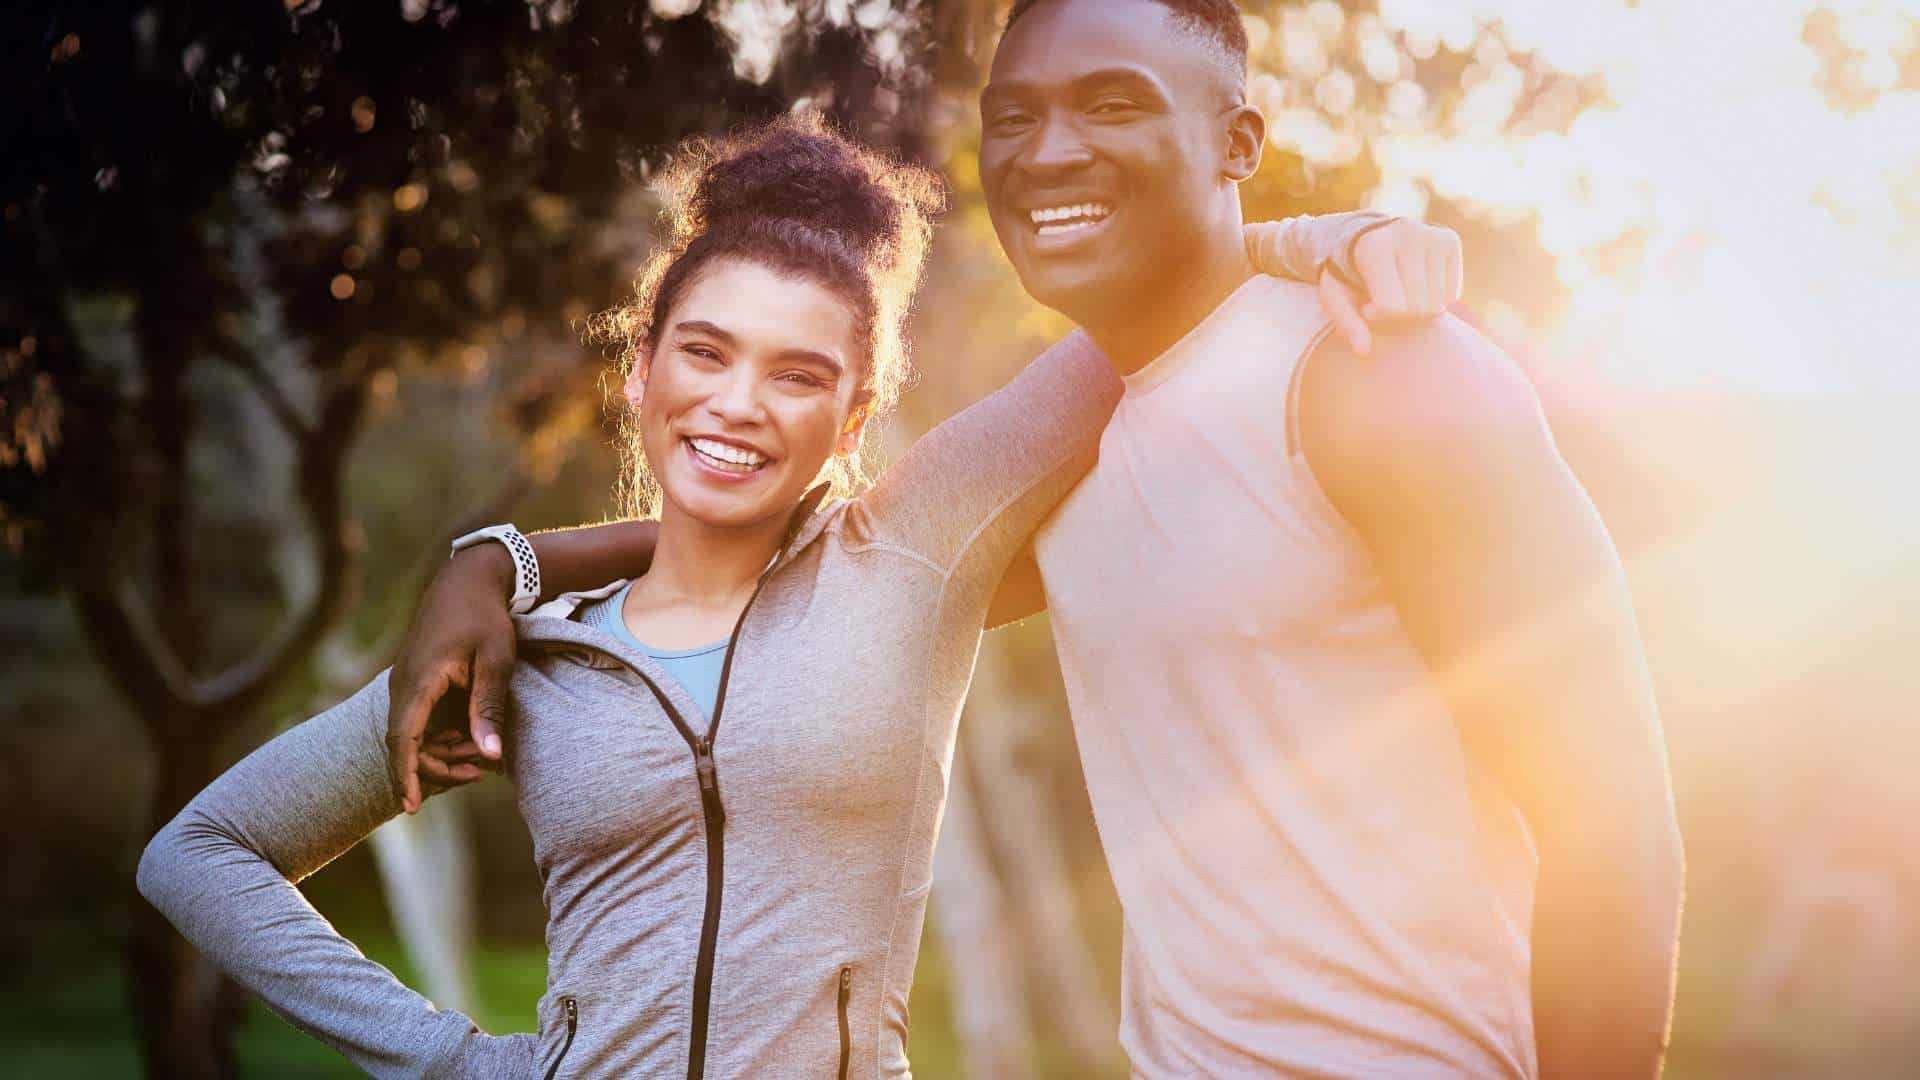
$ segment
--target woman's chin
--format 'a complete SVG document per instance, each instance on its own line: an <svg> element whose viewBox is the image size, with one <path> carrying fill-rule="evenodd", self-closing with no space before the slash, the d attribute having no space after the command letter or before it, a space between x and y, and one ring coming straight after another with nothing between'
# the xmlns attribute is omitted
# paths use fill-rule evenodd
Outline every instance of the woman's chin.
<svg viewBox="0 0 1920 1080"><path fill-rule="evenodd" d="M739 529L757 526L772 516L791 511L792 505L781 506L776 484L753 484L754 490L715 490L712 485L694 481L682 483L664 482L666 501L692 521L712 529Z"/></svg>

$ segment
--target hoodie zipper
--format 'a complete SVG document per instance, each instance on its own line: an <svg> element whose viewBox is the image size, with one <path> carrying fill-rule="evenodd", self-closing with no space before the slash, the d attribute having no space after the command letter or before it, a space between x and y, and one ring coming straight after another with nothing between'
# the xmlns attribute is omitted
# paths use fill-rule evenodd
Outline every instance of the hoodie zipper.
<svg viewBox="0 0 1920 1080"><path fill-rule="evenodd" d="M709 1022L710 1000L724 881L724 833L725 813L713 750L723 713L735 651L744 623L768 581L785 562L794 537L791 531L780 552L761 574L730 635L716 691L714 711L705 736L696 736L684 717L649 676L612 653L595 649L634 673L645 683L694 755L696 776L700 789L708 855L705 905L694 978L687 1074L688 1080L703 1080ZM827 491L824 483L811 490L802 501L802 510L809 515Z"/></svg>
<svg viewBox="0 0 1920 1080"><path fill-rule="evenodd" d="M705 1063L713 973L724 886L724 826L726 817L713 749L725 705L731 669L738 640L747 617L765 585L780 564L778 560L763 573L736 622L728 643L716 692L714 712L705 735L697 735L662 689L645 673L614 654L590 645L586 647L629 669L643 681L692 752L701 799L707 848L705 906L696 962L691 1013L687 1080L703 1080Z"/></svg>
<svg viewBox="0 0 1920 1080"><path fill-rule="evenodd" d="M837 1002L837 1010L840 1048L838 1080L847 1080L850 1062L850 1037L848 1013L850 998L851 966L844 966L840 969Z"/></svg>
<svg viewBox="0 0 1920 1080"><path fill-rule="evenodd" d="M554 1080L571 1047L576 1035L578 1019L577 1000L569 995L561 998L566 1018L567 1032L560 1053L545 1075L545 1080Z"/></svg>

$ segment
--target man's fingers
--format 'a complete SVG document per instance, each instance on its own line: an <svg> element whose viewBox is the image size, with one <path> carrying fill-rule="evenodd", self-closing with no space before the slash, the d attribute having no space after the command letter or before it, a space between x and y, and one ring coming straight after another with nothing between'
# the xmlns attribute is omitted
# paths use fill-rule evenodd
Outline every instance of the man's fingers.
<svg viewBox="0 0 1920 1080"><path fill-rule="evenodd" d="M443 788L459 786L475 782L483 778L488 773L479 764L468 762L446 762L430 754L422 754L419 759L420 775L430 785L437 785Z"/></svg>
<svg viewBox="0 0 1920 1080"><path fill-rule="evenodd" d="M1357 305L1357 298L1349 287L1330 271L1323 271L1319 290L1323 306L1336 331L1348 342L1358 356L1365 357L1370 353L1371 332Z"/></svg>
<svg viewBox="0 0 1920 1080"><path fill-rule="evenodd" d="M418 751L426 730L433 705L446 690L446 678L443 674L425 682L400 685L390 677L387 746L391 784L405 811L411 813L416 812L423 798L415 775Z"/></svg>
<svg viewBox="0 0 1920 1080"><path fill-rule="evenodd" d="M483 753L480 747L463 733L449 731L438 733L429 739L422 751L423 756L431 756L447 764L473 764L498 775L504 771L502 762Z"/></svg>
<svg viewBox="0 0 1920 1080"><path fill-rule="evenodd" d="M473 740L485 756L498 760L502 753L501 730L505 725L508 713L508 687L515 660L511 639L504 651L485 649L475 657L473 685L470 700L470 727Z"/></svg>

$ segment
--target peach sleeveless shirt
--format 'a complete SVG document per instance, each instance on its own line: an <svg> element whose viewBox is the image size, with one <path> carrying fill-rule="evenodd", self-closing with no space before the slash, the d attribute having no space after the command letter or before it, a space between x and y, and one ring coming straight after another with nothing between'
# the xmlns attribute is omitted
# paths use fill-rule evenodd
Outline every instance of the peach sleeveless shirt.
<svg viewBox="0 0 1920 1080"><path fill-rule="evenodd" d="M1291 377L1327 330L1313 287L1255 276L1180 342L1134 376L1102 439L1098 463L1040 532L1038 550L1092 805L1125 913L1122 1040L1137 1076L1532 1077L1536 1073L1530 1015L1528 937L1535 859L1517 810L1465 756L1453 722L1399 621L1363 543L1321 494L1291 434Z"/></svg>

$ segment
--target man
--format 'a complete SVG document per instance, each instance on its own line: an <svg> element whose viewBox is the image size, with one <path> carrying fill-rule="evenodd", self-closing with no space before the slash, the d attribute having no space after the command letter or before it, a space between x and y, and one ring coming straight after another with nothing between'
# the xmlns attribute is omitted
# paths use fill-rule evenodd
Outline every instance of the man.
<svg viewBox="0 0 1920 1080"><path fill-rule="evenodd" d="M1658 1073L1671 1005L1681 859L1657 720L1619 561L1592 507L1556 452L1528 383L1496 348L1452 318L1379 339L1367 363L1325 329L1311 289L1254 276L1243 251L1237 185L1257 169L1266 130L1245 96L1246 37L1229 0L1023 0L1015 5L982 102L981 178L998 235L1028 291L1081 324L1129 382L1096 464L1035 544L1097 821L1126 916L1121 1039L1139 1076L1649 1076ZM394 674L396 766L409 783L425 705L451 682L474 681L476 716L496 718L513 636L497 592L475 609L488 570L448 568ZM542 536L541 559L591 582L616 534L617 527ZM1003 585L1002 615L1034 607L1032 568ZM471 779L469 765L429 779Z"/></svg>

